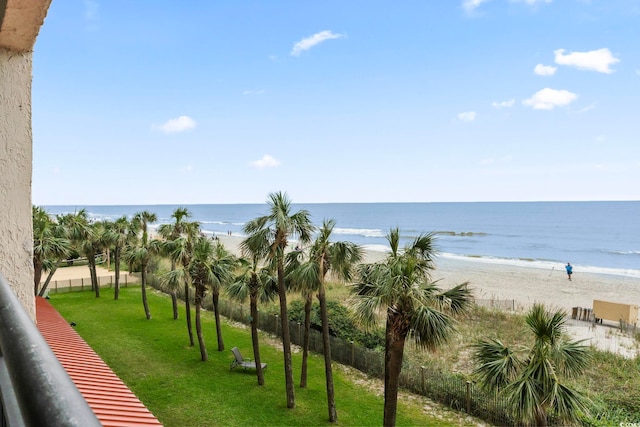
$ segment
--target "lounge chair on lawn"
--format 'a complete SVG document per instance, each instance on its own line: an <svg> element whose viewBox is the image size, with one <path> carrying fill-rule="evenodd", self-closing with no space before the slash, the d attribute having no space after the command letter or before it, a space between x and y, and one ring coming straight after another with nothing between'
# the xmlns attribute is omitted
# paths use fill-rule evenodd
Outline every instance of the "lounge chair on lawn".
<svg viewBox="0 0 640 427"><path fill-rule="evenodd" d="M247 369L256 369L256 364L250 359L244 359L237 347L233 347L231 350L234 356L234 360L232 362L230 366L230 370L238 366L242 367L246 370ZM261 367L263 370L267 368L267 363L261 363Z"/></svg>

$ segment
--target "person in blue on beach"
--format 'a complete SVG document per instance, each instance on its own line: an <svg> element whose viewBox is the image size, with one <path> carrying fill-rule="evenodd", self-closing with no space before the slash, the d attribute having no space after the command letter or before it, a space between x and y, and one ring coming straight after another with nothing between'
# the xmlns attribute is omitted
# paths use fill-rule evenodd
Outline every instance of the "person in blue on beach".
<svg viewBox="0 0 640 427"><path fill-rule="evenodd" d="M572 279L572 271L573 269L570 263L567 263L567 265L565 267L568 277L568 280L571 281Z"/></svg>

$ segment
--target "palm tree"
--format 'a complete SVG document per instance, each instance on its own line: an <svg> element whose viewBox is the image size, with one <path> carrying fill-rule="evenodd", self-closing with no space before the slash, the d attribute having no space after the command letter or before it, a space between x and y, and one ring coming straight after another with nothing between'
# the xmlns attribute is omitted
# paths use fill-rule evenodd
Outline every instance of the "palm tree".
<svg viewBox="0 0 640 427"><path fill-rule="evenodd" d="M536 426L546 426L548 414L554 414L563 421L577 422L580 414L588 413L589 401L585 395L562 382L562 377L573 378L584 372L588 365L590 356L589 347L582 345L582 341L569 341L563 331L567 315L561 310L550 311L540 304L535 304L527 314L525 320L535 338L534 344L522 356L496 339L485 339L475 344L473 357L477 367L474 373L484 388L502 393L513 409L519 422L528 424L534 421Z"/></svg>
<svg viewBox="0 0 640 427"><path fill-rule="evenodd" d="M106 246L113 249L113 255L115 268L114 299L119 300L120 282L120 271L122 254L129 238L129 230L131 225L126 216L122 216L114 222L109 222L105 223L105 230L103 237Z"/></svg>
<svg viewBox="0 0 640 427"><path fill-rule="evenodd" d="M71 243L66 237L66 229L57 222L53 220L43 208L34 206L32 207L33 225L33 237L34 235L33 250L34 280L34 295L43 296L52 277L62 260L69 255L71 248ZM48 277L40 290L39 288L43 270L49 271Z"/></svg>
<svg viewBox="0 0 640 427"><path fill-rule="evenodd" d="M86 209L82 209L73 214L67 214L59 218L60 223L66 228L68 237L76 249L86 257L90 273L92 290L96 292L96 297L100 297L100 290L98 284L95 258L101 247L99 240L99 225L90 223Z"/></svg>
<svg viewBox="0 0 640 427"><path fill-rule="evenodd" d="M199 231L199 224L185 221L185 219L190 218L191 214L187 208L179 207L172 213L171 217L175 219L175 222L170 224L163 224L158 227L158 231L165 241L163 248L164 252L170 256L171 262L171 272L175 271L177 265L181 260L172 256L176 250L177 239L181 237L183 234L193 236ZM178 310L177 295L178 283L171 279L168 275L163 282L167 286L172 299L173 314L174 320L178 319ZM187 316L188 320L188 329L191 340L190 340L193 347L193 335L191 331L190 312L190 304L188 292L189 288L188 279L184 282L186 286L186 294L185 299L188 312Z"/></svg>
<svg viewBox="0 0 640 427"><path fill-rule="evenodd" d="M410 336L419 348L433 349L446 342L455 330L455 320L453 316L464 313L471 304L471 294L465 283L442 293L431 279L431 272L434 268L433 260L436 253L433 234L424 234L419 236L402 251L399 251L400 231L395 227L387 236L391 251L385 261L375 264L360 265L360 280L354 286L354 315L364 326L373 326L381 313L386 316L385 345L385 396L383 424L387 426L394 426L396 421L398 387L406 338Z"/></svg>
<svg viewBox="0 0 640 427"><path fill-rule="evenodd" d="M136 244L130 244L125 254L126 262L140 267L141 273L141 284L142 300L146 318L151 320L151 315L148 303L146 292L147 271L149 262L152 254L158 251L157 242L149 242L148 231L148 224L157 221L157 215L148 211L142 211L135 214L131 224L132 228L136 233L141 233L140 241Z"/></svg>
<svg viewBox="0 0 640 427"><path fill-rule="evenodd" d="M214 317L215 319L218 351L224 351L224 344L222 335L220 314L219 309L219 298L221 289L231 282L233 273L237 264L237 259L218 241L214 246L211 261L211 269L212 275L209 287L212 293L212 302L214 310ZM211 244L211 240L201 236L201 239Z"/></svg>
<svg viewBox="0 0 640 427"><path fill-rule="evenodd" d="M335 278L347 281L351 280L354 266L362 259L362 249L357 245L350 242L331 242L331 237L335 224L335 220L324 220L316 239L309 250L309 261L303 264L292 273L294 280L306 289L307 296L316 291L319 302L322 330L326 385L329 417L329 422L337 422L337 415L332 371L329 326L327 310L325 279L326 274L331 272ZM309 324L307 320L309 313L306 312L307 300L305 307L305 337L308 333L307 328ZM304 365L302 370L307 371Z"/></svg>
<svg viewBox="0 0 640 427"><path fill-rule="evenodd" d="M267 203L269 208L269 213L248 222L244 227L244 231L248 236L241 244L241 249L256 254L261 258L265 258L275 262L278 276L278 287L282 333L287 404L288 408L295 408L295 396L293 378L290 335L288 322L284 264L285 251L290 236L296 238L302 243L309 242L314 228L311 224L309 212L305 210L301 210L295 213L291 214L291 202L285 192L270 193Z"/></svg>
<svg viewBox="0 0 640 427"><path fill-rule="evenodd" d="M295 250L286 254L285 269L287 289L299 292L304 300L304 322L303 333L302 356L300 383L300 388L307 388L308 366L308 362L310 338L311 315L313 300L313 293L317 290L315 276L311 279L311 284L305 282L304 278L299 276L305 262L311 264L313 263L307 259L307 253L297 246Z"/></svg>
<svg viewBox="0 0 640 427"><path fill-rule="evenodd" d="M221 285L229 283L234 265L233 257L219 243L215 248L210 239L203 237L197 237L194 243L193 255L188 266L188 271L193 283L195 290L196 322L196 333L201 353L201 360L206 361L208 357L203 335L201 321L201 310L205 293L208 288L212 289L215 296L215 288L220 289ZM214 302L214 310L216 310L216 329L218 340L218 347L221 352L224 348L221 332L219 314L216 307L217 302Z"/></svg>
<svg viewBox="0 0 640 427"><path fill-rule="evenodd" d="M168 253L172 261L172 271L177 271L170 276L165 277L165 283L172 285L177 287L178 283L175 281L179 278L183 280L184 288L184 294L187 331L189 336L190 346L194 346L194 339L192 327L191 310L191 300L190 293L191 279L187 268L190 262L193 252L193 248L194 242L200 231L200 227L199 222L183 221L190 216L189 212L183 208L178 208L172 216L176 219L176 223L172 224L170 229L162 227L161 233L167 239L163 245L166 254ZM177 301L174 307L174 317L175 319L177 308ZM181 269L185 271L181 273L177 272Z"/></svg>
<svg viewBox="0 0 640 427"><path fill-rule="evenodd" d="M227 292L230 298L242 302L248 297L250 301L250 315L253 353L255 362L258 385L264 385L264 376L261 362L259 346L258 325L258 302L272 302L277 294L277 278L273 274L273 269L269 268L260 268L258 257L254 254L245 254L250 258L239 258L239 269L234 281L227 288Z"/></svg>

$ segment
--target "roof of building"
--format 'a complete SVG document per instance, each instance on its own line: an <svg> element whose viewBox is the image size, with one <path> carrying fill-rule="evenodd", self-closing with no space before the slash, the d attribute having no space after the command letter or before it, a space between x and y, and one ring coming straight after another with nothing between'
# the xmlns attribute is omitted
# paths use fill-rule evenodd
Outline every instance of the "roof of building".
<svg viewBox="0 0 640 427"><path fill-rule="evenodd" d="M102 424L111 427L134 427L151 426L155 427L163 425L156 418L124 383L88 345L45 298L36 297L36 315L38 328L56 356Z"/></svg>

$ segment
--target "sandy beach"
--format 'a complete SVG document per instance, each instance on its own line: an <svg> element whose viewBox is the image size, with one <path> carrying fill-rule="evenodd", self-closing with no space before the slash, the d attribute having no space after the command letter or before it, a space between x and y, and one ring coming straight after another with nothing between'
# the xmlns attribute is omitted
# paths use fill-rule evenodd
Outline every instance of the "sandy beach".
<svg viewBox="0 0 640 427"><path fill-rule="evenodd" d="M573 307L592 308L594 299L612 302L640 305L640 278L605 274L581 272L579 268L575 268L570 282L562 264L546 269L455 258L437 257L433 279L438 281L439 287L444 290L468 281L476 300L511 300L516 311L524 312L535 303L541 303L550 308L562 308L569 317L567 323L569 333L574 337L598 348L632 358L640 354L639 344L631 337L621 333L615 322L606 321L601 325L569 318ZM243 238L232 236L218 236L221 242L229 249L238 253L238 246ZM386 253L366 250L364 262L375 262L384 258Z"/></svg>
<svg viewBox="0 0 640 427"><path fill-rule="evenodd" d="M567 277L563 265L559 264L551 270L537 268L491 263L480 261L441 257L437 258L435 271L433 275L434 280L438 280L441 289L447 289L467 281L477 299L514 300L517 308L525 309L535 303L543 303L549 306L563 308L569 313L573 307L591 307L594 299L631 304L640 304L640 278L582 272L576 266L571 282ZM233 236L218 236L221 242L228 248L237 253L241 238ZM375 262L384 258L384 252L366 251L365 262Z"/></svg>

